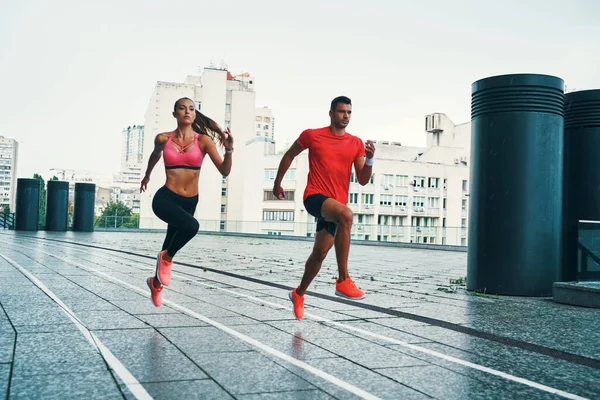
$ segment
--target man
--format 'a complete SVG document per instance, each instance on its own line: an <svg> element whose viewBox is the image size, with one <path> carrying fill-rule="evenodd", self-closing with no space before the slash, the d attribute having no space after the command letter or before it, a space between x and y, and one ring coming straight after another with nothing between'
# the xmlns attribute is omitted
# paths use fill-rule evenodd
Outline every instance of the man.
<svg viewBox="0 0 600 400"><path fill-rule="evenodd" d="M309 172L307 185L304 192L304 205L307 211L317 219L316 236L313 250L305 265L305 271L299 286L288 294L293 304L295 317L300 320L304 317L304 295L308 287L319 271L323 261L334 243L339 273L336 283L336 295L356 300L364 298L364 292L358 288L348 274L348 260L353 213L347 206L350 178L353 164L359 184L365 186L371 178L375 149L374 144L369 139L364 146L362 140L346 132L346 128L350 121L352 110L351 100L343 95L332 100L329 113L330 119L330 126L318 129L309 129L304 131L285 154L280 163L273 188L274 195L279 199L284 200L284 193L281 182L293 159L305 149L309 149Z"/></svg>

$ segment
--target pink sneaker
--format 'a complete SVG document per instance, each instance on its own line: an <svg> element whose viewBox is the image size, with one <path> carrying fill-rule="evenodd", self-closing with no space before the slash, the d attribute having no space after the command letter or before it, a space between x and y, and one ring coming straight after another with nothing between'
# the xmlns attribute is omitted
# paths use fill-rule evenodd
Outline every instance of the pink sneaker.
<svg viewBox="0 0 600 400"><path fill-rule="evenodd" d="M336 289L335 294L341 297L344 297L349 299L358 300L365 298L364 292L358 288L352 279L349 277L340 282L336 278Z"/></svg>
<svg viewBox="0 0 600 400"><path fill-rule="evenodd" d="M153 303L156 307L160 307L162 304L163 298L162 300L162 295L163 285L159 288L155 288L154 283L155 278L153 277L149 277L151 278L147 278L147 284L151 291L151 298Z"/></svg>
<svg viewBox="0 0 600 400"><path fill-rule="evenodd" d="M159 253L157 257L156 268L155 276L158 277L158 281L165 286L169 286L171 282L171 276L172 262L167 262L163 259L163 255L166 254L166 250L164 250Z"/></svg>
<svg viewBox="0 0 600 400"><path fill-rule="evenodd" d="M293 304L293 309L295 317L299 320L302 320L304 316L304 296L301 296L296 293L296 289L294 289L287 294L289 298Z"/></svg>

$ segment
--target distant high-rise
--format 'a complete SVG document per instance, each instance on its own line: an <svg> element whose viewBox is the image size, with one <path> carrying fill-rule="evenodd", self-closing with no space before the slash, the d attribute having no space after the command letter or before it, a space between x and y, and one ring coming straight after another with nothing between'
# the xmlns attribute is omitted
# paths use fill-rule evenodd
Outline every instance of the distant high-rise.
<svg viewBox="0 0 600 400"><path fill-rule="evenodd" d="M18 146L18 142L13 139L0 136L0 212L8 204L12 213L15 209L15 198L17 178L17 168Z"/></svg>
<svg viewBox="0 0 600 400"><path fill-rule="evenodd" d="M139 184L142 178L144 139L144 125L133 125L123 129L122 134L121 164L119 173L114 175L114 181L124 183Z"/></svg>
<svg viewBox="0 0 600 400"><path fill-rule="evenodd" d="M121 164L121 168L124 169L126 165L143 163L144 128L144 125L133 125L123 129L122 134Z"/></svg>
<svg viewBox="0 0 600 400"><path fill-rule="evenodd" d="M275 134L275 126L274 119L272 115L272 110L266 106L261 108L256 108L256 136L264 137L275 141L274 132Z"/></svg>

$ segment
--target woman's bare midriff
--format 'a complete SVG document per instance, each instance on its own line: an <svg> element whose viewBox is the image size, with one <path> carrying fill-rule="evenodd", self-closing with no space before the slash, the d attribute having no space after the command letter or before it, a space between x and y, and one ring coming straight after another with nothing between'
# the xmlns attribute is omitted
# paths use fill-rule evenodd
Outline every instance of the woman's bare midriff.
<svg viewBox="0 0 600 400"><path fill-rule="evenodd" d="M200 172L199 170L180 169L174 169L172 170L166 170L166 187L173 192L182 196L191 197L198 194L198 184Z"/></svg>

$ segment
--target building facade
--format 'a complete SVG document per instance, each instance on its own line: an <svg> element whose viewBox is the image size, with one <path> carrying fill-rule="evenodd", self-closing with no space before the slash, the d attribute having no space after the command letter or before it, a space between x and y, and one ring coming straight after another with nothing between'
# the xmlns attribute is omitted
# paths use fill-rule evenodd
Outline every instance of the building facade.
<svg viewBox="0 0 600 400"><path fill-rule="evenodd" d="M275 199L271 192L277 169L283 155L275 154L274 118L270 109L255 107L254 79L245 74L242 78L234 77L225 69L206 68L200 76L188 76L183 83L157 82L145 116L144 160L148 160L154 138L158 133L172 131L177 126L172 114L174 102L183 96L193 99L198 109L224 127L230 127L235 139L232 173L226 178L221 177L208 158L203 163L199 186L199 203L195 216L200 221L200 230L253 233L276 235L314 236L315 220L305 211L302 200L308 173L308 152L302 152L292 163L282 183L286 196L286 200ZM460 245L467 245L470 132L470 123L455 125L445 114L436 113L425 116L426 147L406 147L396 142L376 141L377 150L373 176L366 186L359 186L353 173L350 185L349 206L355 214L351 237L356 240L387 241ZM164 165L161 159L154 169L147 190L140 198L140 228L166 228L165 224L154 215L151 208L152 197L165 181Z"/></svg>
<svg viewBox="0 0 600 400"><path fill-rule="evenodd" d="M18 157L18 142L13 139L0 136L0 212L3 211L5 206L9 206L11 212L15 212L16 206L17 165Z"/></svg>
<svg viewBox="0 0 600 400"><path fill-rule="evenodd" d="M275 120L272 114L272 110L265 106L264 107L256 108L256 136L260 137L264 137L275 141Z"/></svg>
<svg viewBox="0 0 600 400"><path fill-rule="evenodd" d="M196 217L201 221L201 229L226 230L228 222L248 220L248 204L240 201L250 188L244 178L244 166L253 161L249 157L246 144L255 137L255 120L256 114L254 80L249 74L234 77L226 69L206 68L200 76L188 76L183 83L165 82L157 82L145 116L144 160L148 161L156 134L173 131L176 127L176 121L172 115L174 104L179 98L188 97L194 101L198 110L216 122L223 128L230 128L235 140L233 159L234 166L228 178L221 177L208 156L202 166L199 195L200 202L196 210ZM153 215L151 204L153 195L165 182L164 164L161 158L154 168L146 191L142 195L140 201L140 228L164 228L165 224ZM222 155L224 149L219 149Z"/></svg>
<svg viewBox="0 0 600 400"><path fill-rule="evenodd" d="M129 184L138 186L142 178L144 139L144 125L133 125L123 129L122 131L121 160L119 172L114 174L113 179L114 182Z"/></svg>
<svg viewBox="0 0 600 400"><path fill-rule="evenodd" d="M470 123L456 126L445 114L436 113L426 116L427 147L406 147L397 142L380 141L374 140L376 147L376 158L370 182L364 186L359 185L353 171L350 179L349 200L348 205L355 215L351 234L353 239L362 240L458 245L463 246L467 245L470 132ZM308 155L306 151L297 156L282 182L286 200L277 200L271 193L281 155L256 155L257 161L261 159L263 180L255 183L262 187L262 202L256 203L261 194L245 194L244 202L254 198L255 208L262 209L260 234L313 236L315 226L314 218L306 213L302 200L308 172Z"/></svg>

